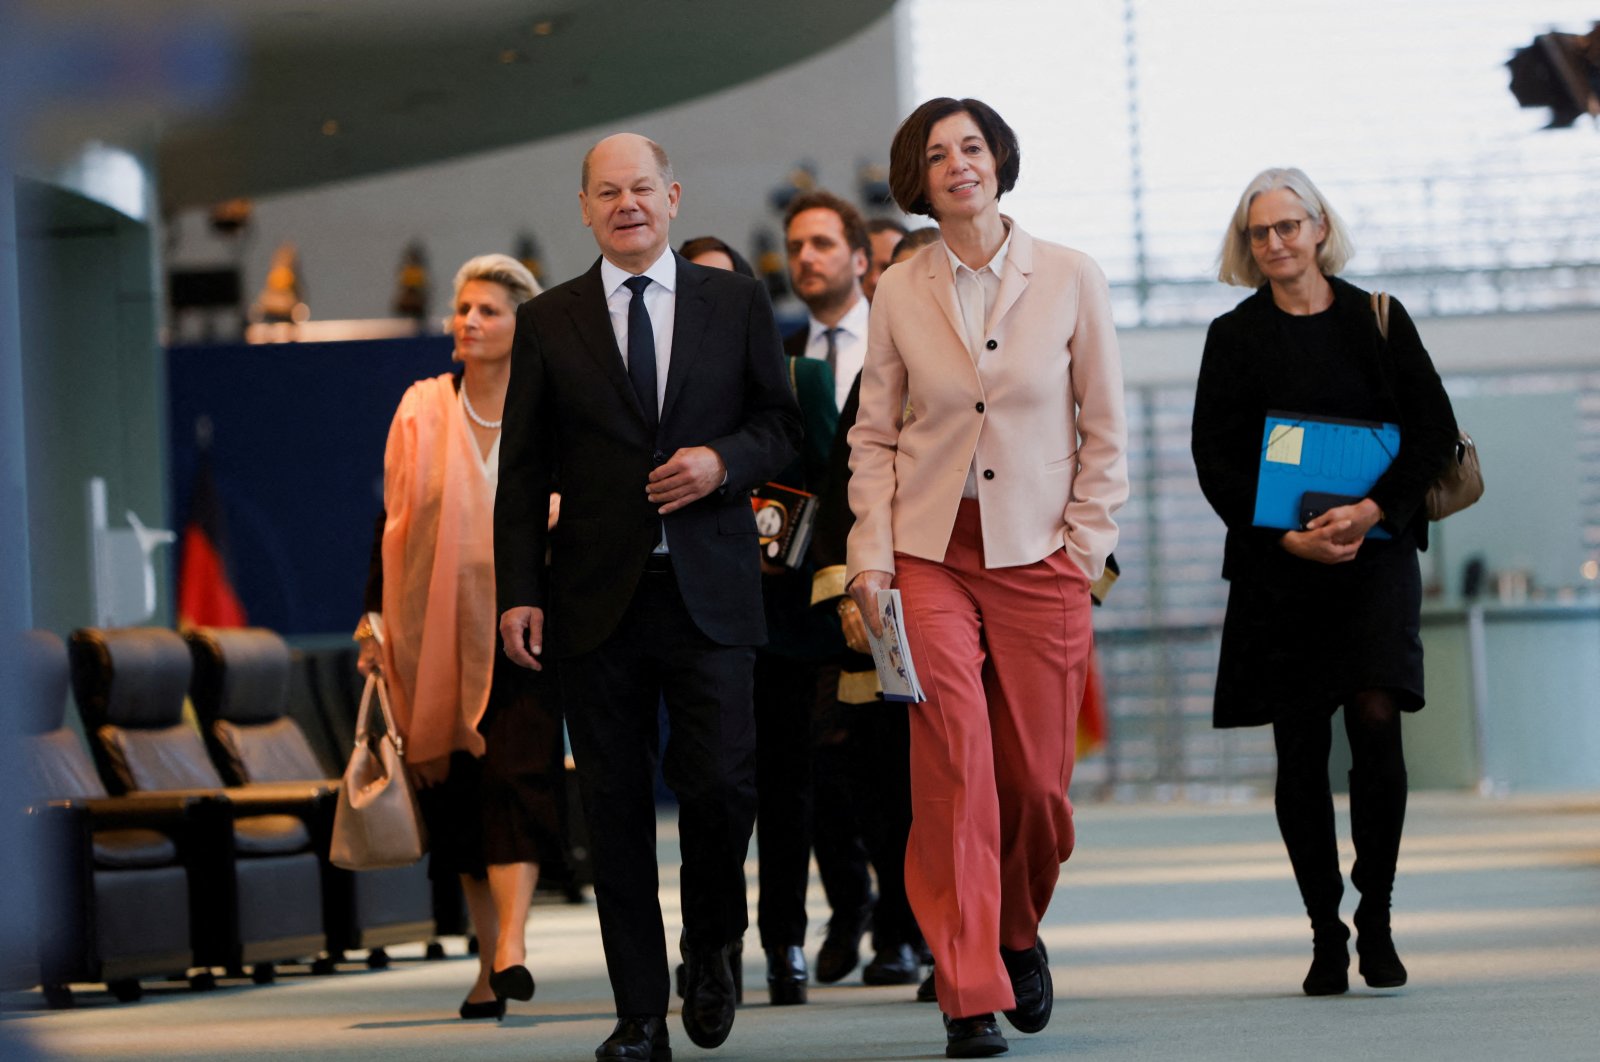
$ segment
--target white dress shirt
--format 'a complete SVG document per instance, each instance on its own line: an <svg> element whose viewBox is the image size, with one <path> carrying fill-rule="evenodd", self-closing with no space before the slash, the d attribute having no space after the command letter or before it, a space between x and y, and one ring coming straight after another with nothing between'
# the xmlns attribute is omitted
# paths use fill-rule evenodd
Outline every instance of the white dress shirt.
<svg viewBox="0 0 1600 1062"><path fill-rule="evenodd" d="M867 349L869 302L863 297L859 297L854 305L835 326L839 330L836 336L835 371L836 401L838 408L842 410L852 386L864 363ZM827 344L825 333L828 327L813 316L810 320L808 342L805 350L806 356L826 360Z"/></svg>
<svg viewBox="0 0 1600 1062"><path fill-rule="evenodd" d="M1010 243L1010 229L997 252L987 264L975 271L968 267L946 246L945 251L949 259L958 304L961 310L966 333L967 346L975 366L981 367L984 358L990 355L985 344L987 332L994 322L990 320L998 296L1001 275ZM963 490L963 498L978 499L977 463L975 454Z"/></svg>
<svg viewBox="0 0 1600 1062"><path fill-rule="evenodd" d="M643 274L653 281L644 291L645 307L650 319L656 350L656 371L657 411L662 411L668 374L675 314L676 260L669 247ZM626 372L628 351L628 315L633 292L623 284L633 276L602 257L601 278L611 323Z"/></svg>

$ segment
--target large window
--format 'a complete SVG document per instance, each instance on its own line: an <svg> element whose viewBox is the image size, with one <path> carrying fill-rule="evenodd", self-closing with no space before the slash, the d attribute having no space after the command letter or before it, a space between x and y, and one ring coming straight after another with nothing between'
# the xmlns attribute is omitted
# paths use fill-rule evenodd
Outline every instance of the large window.
<svg viewBox="0 0 1600 1062"><path fill-rule="evenodd" d="M993 104L1017 128L1024 155L1022 179L1005 206L1034 233L1085 249L1100 261L1117 290L1119 320L1126 325L1205 321L1240 296L1212 280L1222 231L1246 181L1267 165L1298 165L1315 179L1353 229L1358 252L1347 273L1381 281L1423 312L1483 312L1600 304L1600 128L1586 118L1569 130L1541 130L1549 112L1519 108L1508 89L1507 57L1551 27L1583 33L1600 14L1598 0L1553 0L1512 4L1499 0L1344 0L1213 0L991 0L981 5L943 0L910 0L909 104L936 95L975 96Z"/></svg>

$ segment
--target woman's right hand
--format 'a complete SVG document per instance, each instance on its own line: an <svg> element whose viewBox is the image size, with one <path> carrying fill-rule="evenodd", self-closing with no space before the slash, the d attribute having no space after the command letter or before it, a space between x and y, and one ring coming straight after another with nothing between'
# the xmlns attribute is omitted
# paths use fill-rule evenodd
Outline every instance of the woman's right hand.
<svg viewBox="0 0 1600 1062"><path fill-rule="evenodd" d="M893 578L892 573L878 570L863 570L857 574L848 586L848 591L859 609L874 637L882 637L882 625L877 606L877 595L879 591L890 589Z"/></svg>
<svg viewBox="0 0 1600 1062"><path fill-rule="evenodd" d="M374 637L365 637L360 640L357 664L358 671L364 679L373 673L381 668L381 659L378 640Z"/></svg>
<svg viewBox="0 0 1600 1062"><path fill-rule="evenodd" d="M1346 520L1327 524L1314 530L1286 532L1280 540L1283 549L1298 558L1328 565L1344 563L1354 559L1364 539L1359 537L1347 543L1338 542L1339 536L1350 528L1351 522Z"/></svg>
<svg viewBox="0 0 1600 1062"><path fill-rule="evenodd" d="M843 635L848 648L859 654L871 654L870 644L867 640L864 615L854 599L848 596L841 599L838 611Z"/></svg>

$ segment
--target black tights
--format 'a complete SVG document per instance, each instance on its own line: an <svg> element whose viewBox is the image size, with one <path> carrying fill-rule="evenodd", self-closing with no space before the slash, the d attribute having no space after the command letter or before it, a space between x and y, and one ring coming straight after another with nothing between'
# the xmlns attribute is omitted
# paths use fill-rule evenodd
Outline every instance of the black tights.
<svg viewBox="0 0 1600 1062"><path fill-rule="evenodd" d="M1345 706L1344 723L1352 754L1350 778L1352 833L1358 856L1351 880L1363 894L1356 922L1387 926L1388 908L1406 802L1406 774L1401 737L1400 711L1392 691L1371 688L1352 694ZM1312 709L1283 714L1272 726L1278 759L1275 805L1278 822L1314 931L1332 935L1347 934L1337 914L1344 886L1339 866L1328 765L1331 748L1331 710Z"/></svg>

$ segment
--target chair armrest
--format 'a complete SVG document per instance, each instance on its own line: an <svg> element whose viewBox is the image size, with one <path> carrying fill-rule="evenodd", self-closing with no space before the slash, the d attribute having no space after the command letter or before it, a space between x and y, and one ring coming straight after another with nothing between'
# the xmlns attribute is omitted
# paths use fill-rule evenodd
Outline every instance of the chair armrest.
<svg viewBox="0 0 1600 1062"><path fill-rule="evenodd" d="M331 816L339 785L335 782L318 781L314 782L262 783L223 790L225 799L233 806L235 817L275 814L286 814L314 820Z"/></svg>
<svg viewBox="0 0 1600 1062"><path fill-rule="evenodd" d="M114 797L78 798L53 800L31 806L28 813L50 819L80 820L83 828L92 831L115 829L144 828L159 830L185 827L194 821L197 811L208 803L220 802L220 793L197 791L183 794L172 793L142 794Z"/></svg>

